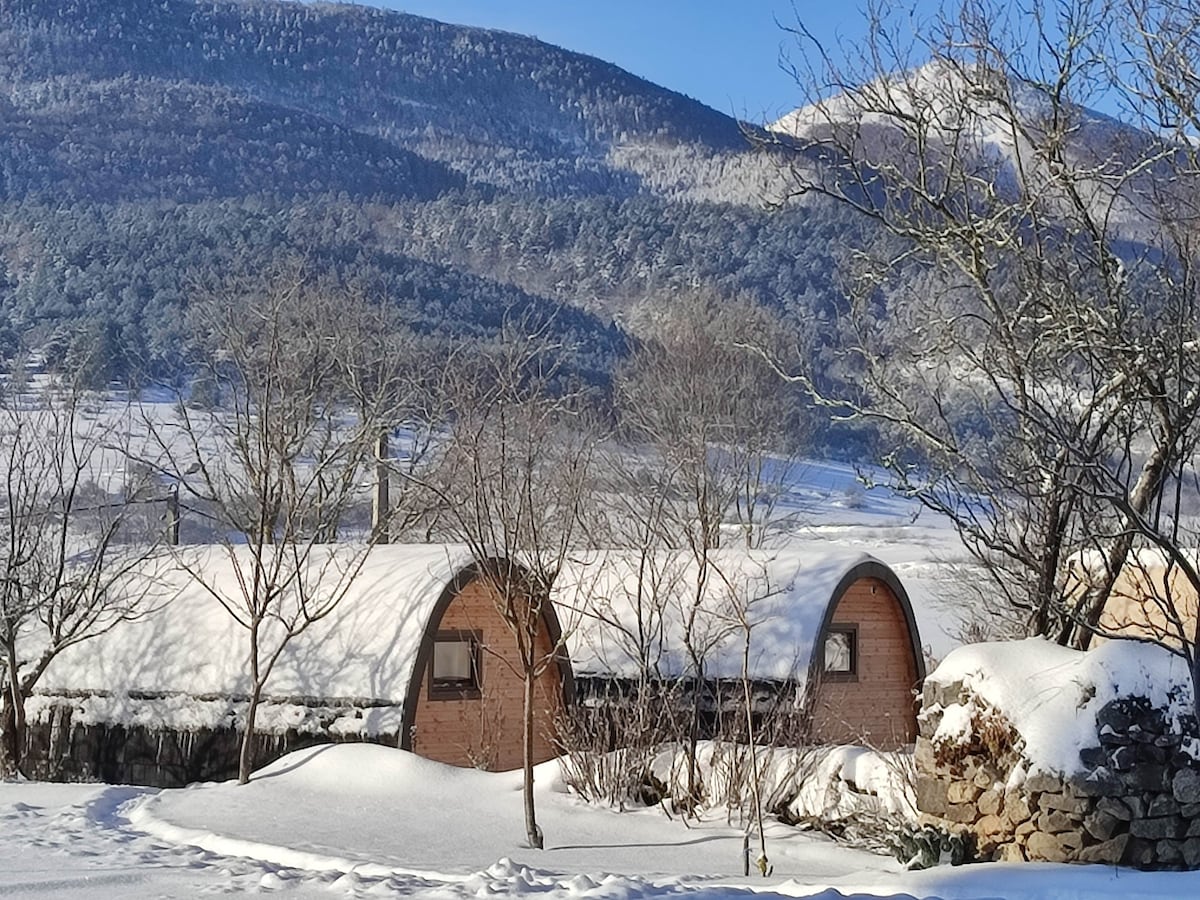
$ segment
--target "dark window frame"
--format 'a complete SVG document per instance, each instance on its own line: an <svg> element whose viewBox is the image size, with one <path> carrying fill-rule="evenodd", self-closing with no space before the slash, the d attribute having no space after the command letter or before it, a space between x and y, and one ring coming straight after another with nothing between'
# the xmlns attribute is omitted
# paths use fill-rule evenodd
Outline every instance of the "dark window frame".
<svg viewBox="0 0 1200 900"><path fill-rule="evenodd" d="M475 630L440 630L435 633L431 648L428 666L428 697L432 700L459 700L480 698L482 690L482 632ZM438 643L470 643L471 675L470 679L435 679L436 647Z"/></svg>
<svg viewBox="0 0 1200 900"><path fill-rule="evenodd" d="M858 680L859 664L858 623L833 623L827 628L819 651L821 655L821 667L823 678L830 681L854 682ZM827 661L826 644L834 634L843 634L849 636L849 669L842 671L835 671L827 668Z"/></svg>

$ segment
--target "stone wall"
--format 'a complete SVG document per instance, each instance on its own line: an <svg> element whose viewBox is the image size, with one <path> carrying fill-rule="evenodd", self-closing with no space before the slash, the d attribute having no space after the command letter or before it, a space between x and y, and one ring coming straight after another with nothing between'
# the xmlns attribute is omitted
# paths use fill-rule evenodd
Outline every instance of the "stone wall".
<svg viewBox="0 0 1200 900"><path fill-rule="evenodd" d="M1081 751L1079 772L1066 776L1038 772L1023 776L1022 739L1004 718L958 684L926 684L916 749L917 803L923 822L973 836L978 858L985 859L1119 864L1156 869L1200 868L1200 765L1184 748L1199 738L1194 720L1171 723L1144 698L1124 698L1108 703L1098 712L1096 744ZM950 708L961 717L963 708L970 710L970 729L960 740L933 742L935 733Z"/></svg>
<svg viewBox="0 0 1200 900"><path fill-rule="evenodd" d="M179 787L193 782L226 780L237 776L242 732L235 727L191 728L75 722L78 710L73 702L66 701L52 705L45 714L27 724L23 767L27 776L37 780L67 782L96 781L164 787ZM367 736L340 733L318 725L322 718L345 715L346 709L314 709L316 724L309 722L303 730L294 728L257 733L254 744L255 768L263 766L290 752L318 744L364 740L397 746L396 733Z"/></svg>

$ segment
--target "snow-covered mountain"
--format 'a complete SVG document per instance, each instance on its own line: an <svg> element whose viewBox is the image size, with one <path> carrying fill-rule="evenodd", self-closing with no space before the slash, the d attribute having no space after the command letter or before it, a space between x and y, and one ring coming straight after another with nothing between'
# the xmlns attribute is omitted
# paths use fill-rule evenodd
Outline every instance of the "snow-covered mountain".
<svg viewBox="0 0 1200 900"><path fill-rule="evenodd" d="M1132 139L1145 140L1148 136L1109 116L1079 104L1065 103L1057 111L1047 92L1051 87L1013 81L979 67L965 67L938 60L910 70L895 73L790 111L768 126L769 130L798 139L816 139L838 127L896 127L904 122L948 143L965 140L978 147L990 149L996 156L1016 161L1019 153L1028 151L1027 135L1038 138L1057 124L1051 121L1056 112L1069 118L1060 127L1072 130L1072 150L1091 149L1096 160L1103 159L1104 152Z"/></svg>
<svg viewBox="0 0 1200 900"><path fill-rule="evenodd" d="M1144 183L1157 174L1154 166L1139 168L1162 150L1154 136L1081 104L1051 102L1052 85L1019 81L984 67L938 60L914 69L891 74L793 110L768 126L770 131L803 145L831 145L850 152L856 162L882 172L906 172L915 152L923 152L929 171L945 170L951 157L980 182L987 181L1012 195L1054 191L1063 167L1072 172L1072 180L1083 189L1096 214L1122 225L1131 239L1144 226Z"/></svg>
<svg viewBox="0 0 1200 900"><path fill-rule="evenodd" d="M771 217L760 209L765 185L780 172L750 148L741 122L611 64L516 34L450 25L419 17L353 5L252 0L13 0L0 5L0 361L29 344L59 363L77 349L101 346L106 364L96 378L174 377L187 335L188 283L225 272L258 271L294 255L374 286L410 311L414 327L431 335L464 341L490 334L509 309L558 312L591 377L602 378L621 350L611 320L638 305L668 302L673 293L701 286L726 294L748 293L770 306L808 319L827 318L837 287L825 253L836 212Z"/></svg>

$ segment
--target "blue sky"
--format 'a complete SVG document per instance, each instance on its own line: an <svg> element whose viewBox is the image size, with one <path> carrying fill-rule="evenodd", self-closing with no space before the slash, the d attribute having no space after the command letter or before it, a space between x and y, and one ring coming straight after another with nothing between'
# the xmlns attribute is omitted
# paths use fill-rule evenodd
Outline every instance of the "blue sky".
<svg viewBox="0 0 1200 900"><path fill-rule="evenodd" d="M866 0L803 0L784 0L552 0L364 0L372 4L450 22L515 31L570 49L605 59L647 79L700 100L724 112L755 121L774 118L800 104L801 98L792 80L779 68L780 45L795 46L775 22L795 24L797 15L825 45L835 45L837 37L859 38L865 30L862 8ZM932 5L926 0L906 0L894 4L905 9Z"/></svg>

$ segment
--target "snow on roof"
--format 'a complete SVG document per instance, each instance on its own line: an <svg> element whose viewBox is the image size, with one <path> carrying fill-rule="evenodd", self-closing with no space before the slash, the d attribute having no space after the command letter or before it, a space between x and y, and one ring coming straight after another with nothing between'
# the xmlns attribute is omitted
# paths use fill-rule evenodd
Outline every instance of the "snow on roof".
<svg viewBox="0 0 1200 900"><path fill-rule="evenodd" d="M859 565L876 561L865 553L789 548L778 551L715 551L701 586L700 568L688 552L662 554L640 566L637 555L613 551L593 553L564 565L551 593L576 673L636 676L639 610L646 637L642 642L653 670L666 677L692 673L684 637L689 619L695 644L702 649L706 677L735 678L741 674L747 631L750 636L749 672L755 679L804 681L817 635L838 583ZM250 693L248 633L222 605L241 606L239 575L226 547L186 548L178 560L203 578L203 584L182 568L154 564L160 595L172 597L153 612L66 652L53 662L38 686L41 695L101 694L80 702L80 719L140 721L139 717L163 718L186 728L216 723L229 705L217 702L210 711L203 703ZM452 545L387 545L371 548L339 606L288 644L267 683L266 697L281 702L349 701L404 706L421 640L439 598L454 577L473 562L468 548ZM367 551L359 545L316 548L305 575L318 595L337 589L348 565ZM265 647L271 648L279 625L267 623ZM237 549L243 573L248 571L248 550ZM303 715L302 710L280 707L279 716ZM140 711L126 702L130 695L143 698ZM194 699L176 710L178 696ZM301 727L297 723L281 720L280 727Z"/></svg>
<svg viewBox="0 0 1200 900"><path fill-rule="evenodd" d="M660 553L649 558L632 551L601 551L573 560L562 568L551 593L567 636L567 647L575 673L637 677L642 659L650 672L669 677L694 673L687 649L688 620L693 644L701 649L706 677L740 678L749 633L749 671L753 678L767 680L805 679L815 641L837 584L856 567L876 560L864 553L790 546L777 551L719 550L712 554L702 580L701 567L689 551Z"/></svg>
<svg viewBox="0 0 1200 900"><path fill-rule="evenodd" d="M400 705L405 700L420 641L436 602L455 574L472 562L466 548L450 545L387 545L372 547L341 603L326 617L289 643L268 682L266 693L272 697L375 700ZM241 598L237 572L226 547L185 551L184 562L203 575L205 586L180 568L170 568L164 576L177 594L141 621L122 623L104 635L63 653L47 670L39 686L42 692L177 692L197 697L249 693L248 634L217 600L217 594L236 608ZM307 572L318 592L333 590L343 570L367 548L340 544L337 548L316 548ZM244 567L249 558L246 548L237 548ZM267 643L279 631L267 625Z"/></svg>
<svg viewBox="0 0 1200 900"><path fill-rule="evenodd" d="M926 680L926 684L944 686L958 683L1004 715L1024 739L1028 771L1074 774L1082 771L1079 751L1096 744L1097 726L1096 715L1105 704L1120 697L1144 697L1176 719L1191 712L1192 689L1185 660L1161 647L1134 641L1111 641L1086 652L1063 647L1041 638L1031 638L1019 641L983 643L965 646L952 651ZM951 741L967 736L961 727L971 704L950 704L934 739ZM1191 747L1194 756L1200 748Z"/></svg>
<svg viewBox="0 0 1200 900"><path fill-rule="evenodd" d="M1107 553L1098 549L1085 549L1074 552L1067 560L1068 571L1081 577L1100 579L1106 575L1108 566ZM1158 548L1139 548L1130 551L1125 562L1125 570L1136 570L1155 571L1177 565L1164 549ZM1200 548L1186 548L1180 551L1184 559L1194 567L1200 566Z"/></svg>

